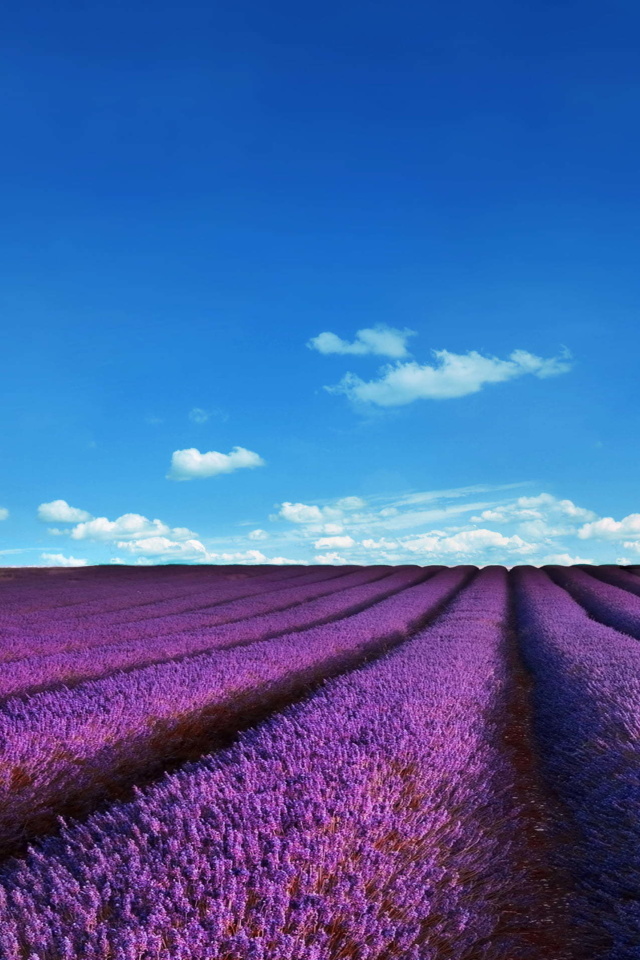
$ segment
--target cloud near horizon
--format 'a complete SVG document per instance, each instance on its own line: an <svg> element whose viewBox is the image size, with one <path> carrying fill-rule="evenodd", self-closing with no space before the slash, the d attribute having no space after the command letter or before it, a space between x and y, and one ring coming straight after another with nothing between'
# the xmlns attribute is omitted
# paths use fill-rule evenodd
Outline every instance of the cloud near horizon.
<svg viewBox="0 0 640 960"><path fill-rule="evenodd" d="M142 515L131 513L127 513L112 521L105 517L99 517L77 524L70 532L71 538L75 540L84 540L111 541L127 538L162 536L169 534L178 539L192 538L196 535L187 528L179 527L171 528L159 519L150 520Z"/></svg>
<svg viewBox="0 0 640 960"><path fill-rule="evenodd" d="M584 539L621 540L628 538L640 538L640 513L634 513L624 517L621 521L617 521L610 517L602 518L585 524L578 532L578 538Z"/></svg>
<svg viewBox="0 0 640 960"><path fill-rule="evenodd" d="M436 362L432 365L412 361L390 364L382 368L378 379L366 381L353 373L347 373L337 385L324 387L329 393L346 395L352 401L386 407L405 405L421 399L453 399L479 392L485 385L508 381L528 374L543 379L568 372L572 367L568 351L556 357L542 358L523 350L514 350L506 360L470 351L465 354L456 354L446 350L434 350L433 354Z"/></svg>
<svg viewBox="0 0 640 960"><path fill-rule="evenodd" d="M346 548L355 546L355 541L351 536L347 535L343 536L338 535L336 536L329 536L318 539L314 544L315 549L338 548Z"/></svg>
<svg viewBox="0 0 640 960"><path fill-rule="evenodd" d="M76 558L72 556L66 556L62 554L42 553L39 559L46 561L48 566L69 567L83 567L88 565L88 559Z"/></svg>
<svg viewBox="0 0 640 960"><path fill-rule="evenodd" d="M206 478L218 475L231 473L239 469L260 467L266 465L264 459L256 453L239 446L235 446L228 455L215 451L211 451L203 453L196 448L191 448L173 451L170 471L167 475L168 479L181 481Z"/></svg>
<svg viewBox="0 0 640 960"><path fill-rule="evenodd" d="M407 328L399 329L380 324L370 328L364 328L357 331L353 342L346 341L331 332L326 331L309 340L307 346L325 355L335 354L342 355L376 355L385 356L395 359L399 359L408 355L406 341L417 333Z"/></svg>
<svg viewBox="0 0 640 960"><path fill-rule="evenodd" d="M90 558L85 563L108 562L154 563L359 564L382 563L505 563L633 563L619 558L624 549L632 559L640 554L640 514L630 514L620 520L599 516L592 510L545 492L531 496L504 496L523 484L503 485L401 493L394 496L346 496L314 502L285 501L265 520L264 528L256 525L257 517L237 534L202 537L186 527L170 527L166 522L130 512L116 518L97 517L73 524L69 529L48 531L85 545ZM65 500L45 504L44 517L55 514L63 525L76 515ZM81 559L52 551L46 555L52 565L83 564ZM581 552L587 539L593 556L583 557ZM481 502L474 498L481 489L488 497ZM263 542L271 545L268 555L263 552ZM89 544L99 545L97 557Z"/></svg>
<svg viewBox="0 0 640 960"><path fill-rule="evenodd" d="M292 559L280 556L270 558L260 551L255 549L221 552L210 551L202 542L196 539L190 539L183 542L176 542L167 537L159 536L119 542L116 547L138 557L138 562L178 561L186 563L237 564L306 565L307 561ZM123 563L122 558L115 558L114 562Z"/></svg>

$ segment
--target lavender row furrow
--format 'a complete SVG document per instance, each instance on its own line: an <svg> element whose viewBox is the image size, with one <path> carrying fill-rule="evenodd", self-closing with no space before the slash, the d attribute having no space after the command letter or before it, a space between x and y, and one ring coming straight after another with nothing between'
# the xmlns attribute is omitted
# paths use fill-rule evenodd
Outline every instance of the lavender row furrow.
<svg viewBox="0 0 640 960"><path fill-rule="evenodd" d="M570 593L586 610L593 617L616 630L627 633L640 639L640 597L628 591L595 578L581 569L554 566L546 568L552 580Z"/></svg>
<svg viewBox="0 0 640 960"><path fill-rule="evenodd" d="M4 917L0 939L7 960L19 960L36 950L46 957L125 960L192 960L196 957L230 960L391 960L440 960L445 957L538 960L545 945L542 930L536 943L526 933L532 895L525 869L518 867L519 824L513 798L513 771L500 747L499 710L507 679L501 648L507 608L505 573L483 572L434 626L379 663L333 682L311 699L243 737L236 746L166 780L132 802L64 831L64 835L9 869L4 878Z"/></svg>
<svg viewBox="0 0 640 960"><path fill-rule="evenodd" d="M300 630L351 614L400 590L426 579L426 572L419 568L391 574L391 569L374 568L341 578L331 594L309 601L314 594L327 594L327 585L295 589L297 593L271 601L275 611L261 616L252 615L252 602L245 603L246 617L210 630L195 630L190 617L182 621L183 631L156 636L154 630L167 629L162 620L137 631L138 639L125 640L102 646L96 644L95 633L82 640L74 636L75 651L31 657L6 663L0 674L0 698L25 691L33 692L59 683L72 684L93 677L105 676L119 669L130 669L211 650L217 650L263 640L295 630ZM295 596L295 604L285 609L279 608L287 602L292 603ZM261 596L261 607L269 606Z"/></svg>
<svg viewBox="0 0 640 960"><path fill-rule="evenodd" d="M385 644L398 641L418 626L469 578L470 568L457 568L437 574L425 583L410 587L352 616L330 624L239 649L206 654L177 663L166 663L86 683L76 688L38 694L29 699L9 699L0 712L0 843L5 851L13 849L31 832L50 828L56 813L82 813L102 796L108 796L141 777L158 773L169 760L183 759L215 742L217 731L231 727L265 704L276 704L331 672L343 669Z"/></svg>
<svg viewBox="0 0 640 960"><path fill-rule="evenodd" d="M601 947L589 954L603 960L630 960L637 957L640 935L640 643L590 618L583 608L543 572L532 568L516 568L513 573L516 585L517 608L524 655L534 677L534 705L539 740L549 786L560 801L558 864L571 874L577 891L572 901L575 926L604 937Z"/></svg>

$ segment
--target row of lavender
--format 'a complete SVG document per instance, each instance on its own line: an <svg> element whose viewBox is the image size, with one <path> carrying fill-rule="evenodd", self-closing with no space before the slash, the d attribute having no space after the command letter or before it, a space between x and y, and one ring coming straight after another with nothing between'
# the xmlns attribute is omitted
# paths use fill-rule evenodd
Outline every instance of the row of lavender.
<svg viewBox="0 0 640 960"><path fill-rule="evenodd" d="M548 919L532 885L514 798L518 787L498 730L509 683L503 649L508 608L507 579L504 570L489 569L478 576L440 618L393 655L330 684L310 699L242 737L235 746L171 777L135 800L71 829L10 870L4 879L6 920L0 940L8 958L19 957L36 948L42 957L191 960L204 956L231 960L375 958L479 957L539 957L540 944L551 944ZM539 906L541 922L523 933L524 920Z"/></svg>
<svg viewBox="0 0 640 960"><path fill-rule="evenodd" d="M329 605L336 618L328 624L227 650L217 650L113 674L102 679L6 701L0 712L0 736L4 761L0 769L0 852L16 849L24 839L51 824L58 813L80 815L102 798L116 795L130 783L155 776L171 762L178 763L219 744L221 736L304 692L311 685L357 664L363 658L401 640L452 595L470 573L469 567L446 570L426 580L427 572L414 567L358 588L358 597L336 593ZM321 621L330 619L328 606ZM344 616L355 607L361 611Z"/></svg>
<svg viewBox="0 0 640 960"><path fill-rule="evenodd" d="M612 960L631 960L640 956L640 649L639 640L594 619L599 611L609 622L636 627L640 622L639 582L625 572L597 571L607 582L589 576L581 570L550 567L551 579L540 570L517 567L513 572L523 651L534 679L533 700L544 774L558 799L560 810L556 865L571 876L573 920L579 929L605 938L596 956ZM586 600L584 609L570 594Z"/></svg>
<svg viewBox="0 0 640 960"><path fill-rule="evenodd" d="M503 569L488 569L470 581L471 569L435 572L423 583L398 582L396 593L337 623L236 649L207 654L5 704L0 726L6 756L4 841L9 850L22 836L48 829L69 796L86 813L109 784L166 768L167 748L181 761L215 746L219 729L239 729L241 715L255 721L264 709L281 711L226 750L212 754L103 814L97 814L5 869L0 945L9 960L85 957L256 960L277 956L284 960L492 958L597 956L617 960L635 957L640 934L638 907L638 657L638 642L592 619L613 600L628 620L640 603L635 575L620 571L570 572L562 588L541 572L524 567L511 573L522 655L533 680L533 718L541 764L533 779L524 743L513 744L518 648L509 619L508 576ZM349 669L415 630L448 600L449 604L437 620L380 662L331 682L297 706L281 709L318 679ZM572 598L585 589L592 617ZM387 573L355 589L370 589L391 579ZM559 585L568 572L549 570ZM532 823L531 809L547 809Z"/></svg>
<svg viewBox="0 0 640 960"><path fill-rule="evenodd" d="M175 659L205 651L244 645L295 630L301 630L350 614L405 587L421 581L431 574L417 568L392 572L393 568L373 568L319 582L306 580L293 587L283 588L212 606L206 614L151 618L136 625L123 636L109 626L87 631L74 630L70 641L64 635L22 639L24 656L5 662L0 679L0 697L23 691L34 692L62 681L68 684L110 673L118 669L128 669Z"/></svg>
<svg viewBox="0 0 640 960"><path fill-rule="evenodd" d="M2 599L2 613L34 614L39 615L46 609L62 612L104 604L106 609L120 607L124 596L126 604L152 602L167 596L193 593L199 583L203 589L222 583L272 580L304 573L304 568L270 567L197 567L168 566L151 568L112 567L88 567L83 569L35 568L16 569L0 573L0 595Z"/></svg>
<svg viewBox="0 0 640 960"><path fill-rule="evenodd" d="M0 616L0 633L6 650L12 655L10 640L15 637L17 642L24 637L57 637L58 644L75 635L78 630L116 626L122 622L151 619L155 620L162 616L209 608L222 603L266 593L302 582L331 581L354 568L318 568L311 571L293 571L284 577L280 570L277 576L264 575L246 580L222 580L217 578L205 583L195 578L190 590L167 594L167 590L148 590L141 594L139 590L131 590L132 584L125 582L116 595L82 603L45 606L40 610L25 609L19 600L14 600L15 608L5 597Z"/></svg>

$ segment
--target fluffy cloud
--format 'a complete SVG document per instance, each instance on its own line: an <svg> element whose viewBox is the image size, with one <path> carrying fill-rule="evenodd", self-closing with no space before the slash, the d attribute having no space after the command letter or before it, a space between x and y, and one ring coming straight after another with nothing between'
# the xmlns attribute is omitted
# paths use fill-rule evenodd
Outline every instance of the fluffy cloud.
<svg viewBox="0 0 640 960"><path fill-rule="evenodd" d="M315 549L332 548L346 548L354 546L355 542L352 537L346 535L344 536L334 536L324 537L317 540L314 545Z"/></svg>
<svg viewBox="0 0 640 960"><path fill-rule="evenodd" d="M440 399L455 398L478 392L487 384L507 381L530 373L541 379L567 372L572 367L567 353L555 358L542 358L523 350L514 350L506 361L473 351L464 354L456 354L445 350L433 351L436 361L434 365L409 362L386 366L377 380L365 381L353 373L347 373L338 385L326 388L329 392L345 394L349 399L386 407L408 404L419 399Z"/></svg>
<svg viewBox="0 0 640 960"><path fill-rule="evenodd" d="M86 559L78 558L71 556L66 556L62 554L42 553L40 558L48 565L62 567L80 567L87 566L88 562Z"/></svg>
<svg viewBox="0 0 640 960"><path fill-rule="evenodd" d="M174 451L172 455L171 468L167 478L177 480L188 480L198 478L205 478L221 474L231 473L238 469L259 467L265 465L265 461L256 453L236 445L228 455L215 451L203 453L195 448Z"/></svg>
<svg viewBox="0 0 640 960"><path fill-rule="evenodd" d="M402 541L402 547L414 553L444 556L444 555L475 556L487 549L498 548L504 552L520 554L530 554L536 550L536 545L528 543L516 535L507 537L497 531L486 529L476 529L448 535L442 531L432 531L411 540Z"/></svg>
<svg viewBox="0 0 640 960"><path fill-rule="evenodd" d="M176 541L164 536L153 536L118 542L117 547L132 554L170 558L195 559L204 559L208 555L205 547L199 540L191 539L184 541Z"/></svg>
<svg viewBox="0 0 640 960"><path fill-rule="evenodd" d="M365 505L365 501L357 497L348 497L337 501L333 506L329 505L321 507L302 503L283 502L276 516L296 524L308 524L315 525L314 532L321 532L329 534L337 534L342 532L345 512L353 511Z"/></svg>
<svg viewBox="0 0 640 960"><path fill-rule="evenodd" d="M266 562L273 565L308 565L308 561L304 560L296 559L291 559L284 557L277 556L279 557L275 557L267 559Z"/></svg>
<svg viewBox="0 0 640 960"><path fill-rule="evenodd" d="M398 359L406 356L408 352L406 346L407 339L416 333L406 328L399 329L382 325L378 325L372 328L364 328L356 332L355 340L351 343L342 339L332 332L324 332L313 338L308 342L307 346L323 354L361 355L374 354Z"/></svg>
<svg viewBox="0 0 640 960"><path fill-rule="evenodd" d="M487 509L478 515L470 517L472 522L509 523L517 523L519 533L528 538L540 538L555 537L567 534L575 535L579 526L587 521L594 520L597 516L593 511L577 506L573 501L566 499L558 499L546 492L534 497L521 497L512 503Z"/></svg>
<svg viewBox="0 0 640 960"><path fill-rule="evenodd" d="M398 547L397 542L388 540L384 538L377 540L371 538L362 540L362 545L366 550L379 551L381 550L386 551L391 549L395 551Z"/></svg>
<svg viewBox="0 0 640 960"><path fill-rule="evenodd" d="M249 539L254 541L267 539L269 535L265 530L261 529L253 529L248 535Z"/></svg>
<svg viewBox="0 0 640 960"><path fill-rule="evenodd" d="M194 539L179 542L163 536L156 536L118 542L117 547L139 558L137 562L147 564L170 561L216 564L263 564L286 565L304 565L307 561L290 559L280 556L269 558L259 550L253 549L223 552L210 552L201 541ZM118 558L118 562L123 562Z"/></svg>
<svg viewBox="0 0 640 960"><path fill-rule="evenodd" d="M284 519L297 524L316 523L322 521L322 513L319 507L314 505L308 505L301 503L283 502L279 511L279 515Z"/></svg>
<svg viewBox="0 0 640 960"><path fill-rule="evenodd" d="M611 517L606 517L584 525L578 532L578 536L583 539L622 540L626 538L640 538L640 512L628 515L618 522Z"/></svg>
<svg viewBox="0 0 640 960"><path fill-rule="evenodd" d="M319 564L347 565L347 560L341 556L336 552L332 552L322 555L316 555L314 559Z"/></svg>
<svg viewBox="0 0 640 960"><path fill-rule="evenodd" d="M125 538L130 539L138 537L162 536L170 534L175 538L180 539L196 536L187 528L171 528L158 519L151 520L139 514L129 513L123 515L112 521L105 517L99 517L76 525L71 532L72 539L79 540L85 539L107 541L116 540Z"/></svg>
<svg viewBox="0 0 640 960"><path fill-rule="evenodd" d="M510 522L516 520L544 519L551 514L569 518L575 521L582 522L595 519L596 515L593 511L577 506L573 501L566 499L560 500L549 494L543 493L534 497L520 497L513 503L484 511L477 517L472 517L472 521Z"/></svg>
<svg viewBox="0 0 640 960"><path fill-rule="evenodd" d="M0 508L0 521L7 519L9 515L9 511L7 508L1 507Z"/></svg>
<svg viewBox="0 0 640 960"><path fill-rule="evenodd" d="M227 564L264 564L270 562L268 558L261 552L257 550L247 550L245 551L214 553L208 553L208 562L222 563Z"/></svg>
<svg viewBox="0 0 640 960"><path fill-rule="evenodd" d="M541 563L541 565L551 564L556 565L561 565L592 564L595 562L590 559L572 555L568 553L559 553L546 556Z"/></svg>
<svg viewBox="0 0 640 960"><path fill-rule="evenodd" d="M84 510L70 506L66 501L62 499L41 503L37 509L38 518L42 521L47 522L76 523L91 520L92 515L88 512Z"/></svg>
<svg viewBox="0 0 640 960"><path fill-rule="evenodd" d="M322 532L329 535L339 534L342 533L343 529L342 525L338 523L326 523L322 525L321 533Z"/></svg>

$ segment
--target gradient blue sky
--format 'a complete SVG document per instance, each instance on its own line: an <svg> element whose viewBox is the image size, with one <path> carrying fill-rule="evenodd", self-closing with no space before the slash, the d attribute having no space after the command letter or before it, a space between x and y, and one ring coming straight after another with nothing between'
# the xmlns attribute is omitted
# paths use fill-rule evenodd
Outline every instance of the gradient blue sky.
<svg viewBox="0 0 640 960"><path fill-rule="evenodd" d="M640 345L639 199L640 10L634 2L291 3L39 2L10 5L0 38L2 82L1 391L0 557L8 564L286 559L370 562L543 562L548 559L640 562L638 349Z"/></svg>

